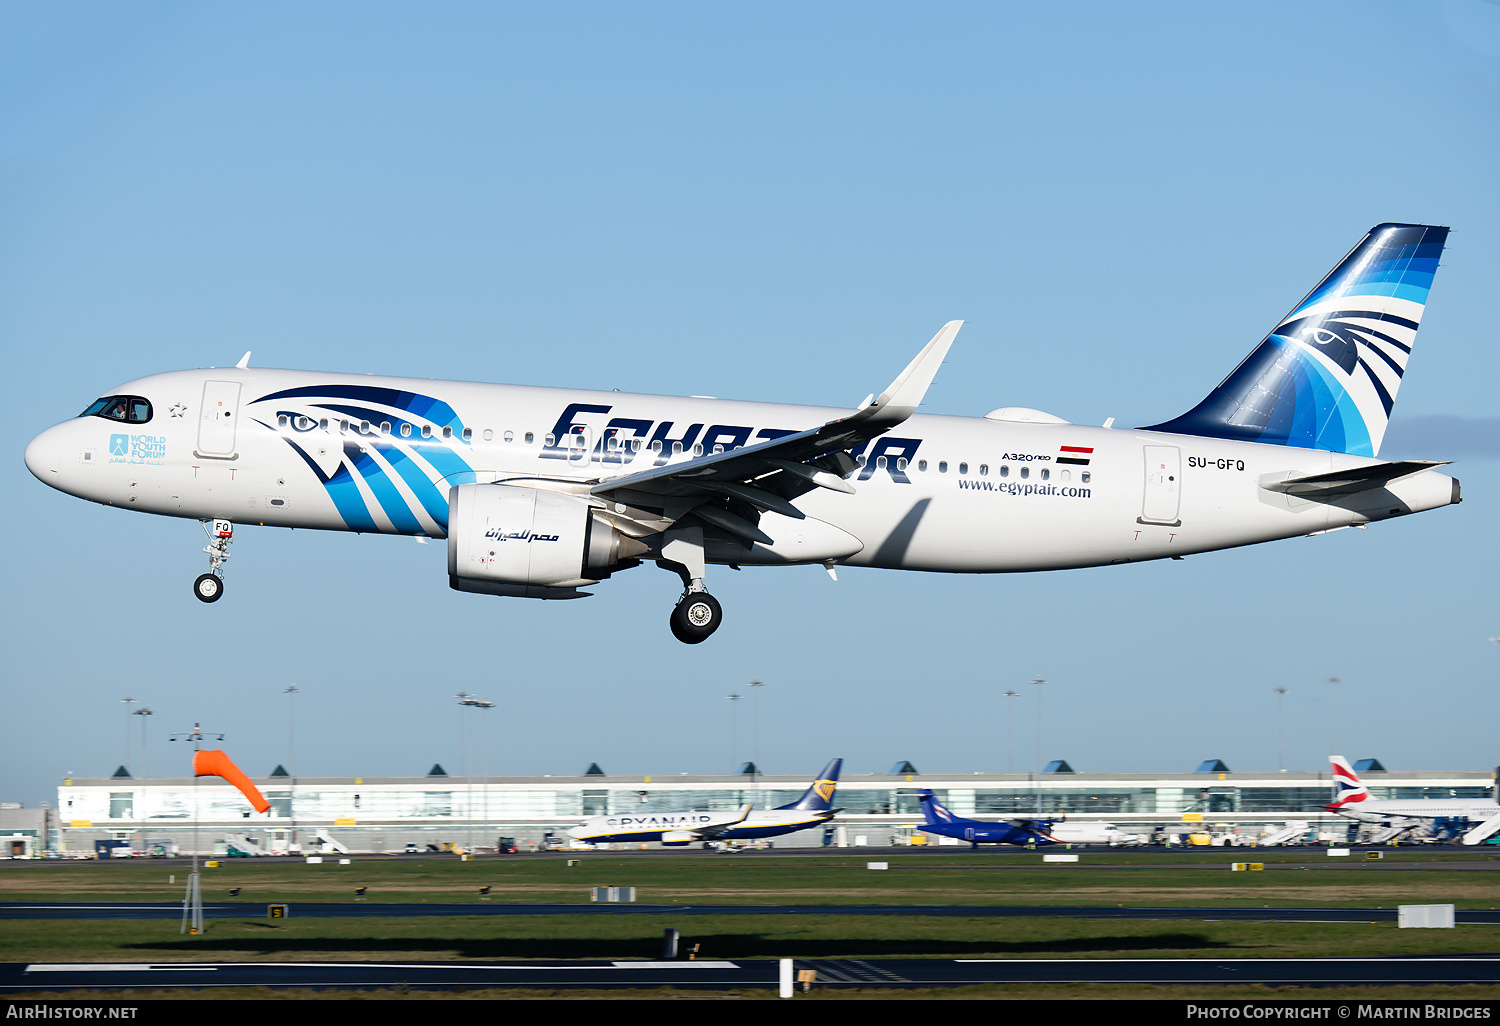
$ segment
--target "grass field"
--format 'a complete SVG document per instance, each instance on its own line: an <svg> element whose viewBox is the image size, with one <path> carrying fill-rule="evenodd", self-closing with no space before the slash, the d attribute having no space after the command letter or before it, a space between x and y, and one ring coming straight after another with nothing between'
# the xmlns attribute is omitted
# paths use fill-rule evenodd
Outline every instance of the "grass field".
<svg viewBox="0 0 1500 1026"><path fill-rule="evenodd" d="M663 928L674 927L704 958L868 958L891 957L994 958L1233 958L1500 952L1500 926L1466 926L1449 930L1400 930L1394 923L1340 924L1008 918L735 915L674 917L651 915L262 919L211 919L203 936L182 936L177 922L159 920L11 921L0 934L0 961L56 962L398 960L652 959L659 955Z"/></svg>
<svg viewBox="0 0 1500 1026"><path fill-rule="evenodd" d="M571 868L563 858L526 856L465 862L454 859L358 860L349 865L226 859L219 868L202 870L206 902L237 901L251 907L277 902L349 901L360 886L369 902L480 902L479 887L488 886L492 903L587 903L592 886L635 886L639 904L705 903L714 904L1155 905L1267 907L1390 907L1405 903L1451 903L1460 908L1500 908L1500 856L1395 852L1378 862L1334 860L1305 853L1149 855L1084 854L1081 864L1042 864L1038 852L890 857L889 871L870 871L861 857L729 856L718 858L589 854ZM11 863L0 866L0 900L181 901L187 868L135 860L123 863ZM1268 864L1266 871L1230 873L1228 863L1251 859Z"/></svg>
<svg viewBox="0 0 1500 1026"><path fill-rule="evenodd" d="M1088 855L1078 865L1043 865L1037 852L895 856L888 871L869 871L863 857L671 857L592 852L571 868L560 858L361 860L349 865L233 860L203 871L204 902L223 905L237 886L244 914L211 918L204 936L183 937L175 920L9 920L0 931L0 962L619 959L655 958L664 927L674 927L706 958L1185 958L1335 956L1500 952L1500 926L1464 926L1451 930L1400 930L1391 922L1343 924L939 917L618 914L323 918L297 918L298 903L352 900L355 887L365 887L373 910L382 902L482 903L477 889L489 886L491 903L586 903L592 885L635 885L639 902L737 904L1150 905L1266 907L1390 907L1404 903L1452 902L1462 908L1500 907L1500 861L1487 854L1394 853L1379 862L1321 860L1305 853L1138 855ZM189 869L179 863L8 863L0 867L0 900L179 901ZM1500 998L1500 988L1473 987L1325 990L1108 985L1039 988L1027 985L921 992L932 997L1101 997ZM414 1001L435 997L574 998L576 992L403 992ZM765 993L717 994L607 991L610 997L761 998ZM1269 864L1265 872L1230 873L1227 863L1251 858ZM290 919L265 919L266 903L290 903ZM839 997L912 997L918 992L836 992ZM287 992L217 992L216 997L285 997Z"/></svg>

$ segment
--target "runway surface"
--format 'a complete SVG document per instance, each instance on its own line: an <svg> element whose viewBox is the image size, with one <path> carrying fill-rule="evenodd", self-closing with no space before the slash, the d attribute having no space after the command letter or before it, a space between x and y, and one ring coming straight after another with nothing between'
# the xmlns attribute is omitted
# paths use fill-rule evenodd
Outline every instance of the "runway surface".
<svg viewBox="0 0 1500 1026"><path fill-rule="evenodd" d="M154 988L283 987L346 988L575 988L666 987L700 989L769 988L777 985L779 965L775 959L683 962L355 962L0 964L0 992ZM1000 960L880 959L794 960L794 970L816 970L818 987L945 987L984 984L1057 983L1252 984L1303 986L1493 984L1500 980L1500 958L1471 957L1288 959L1004 959Z"/></svg>
<svg viewBox="0 0 1500 1026"><path fill-rule="evenodd" d="M1394 908L1295 908L996 906L710 904L444 904L436 903L311 902L288 904L288 916L299 918L362 917L566 915L621 915L644 914L669 916L760 915L932 916L974 918L1041 917L1053 918L1216 921L1221 920L1324 923L1395 921L1398 913ZM7 902L0 905L0 919L180 919L183 903ZM267 918L268 906L263 903L204 903L204 915L209 918ZM1455 917L1459 925L1500 925L1500 910L1456 910Z"/></svg>

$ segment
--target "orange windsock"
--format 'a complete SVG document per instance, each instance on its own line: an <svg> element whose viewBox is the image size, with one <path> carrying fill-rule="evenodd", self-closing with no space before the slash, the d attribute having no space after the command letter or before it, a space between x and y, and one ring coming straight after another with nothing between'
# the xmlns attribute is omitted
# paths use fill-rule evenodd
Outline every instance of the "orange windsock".
<svg viewBox="0 0 1500 1026"><path fill-rule="evenodd" d="M225 752L218 750L200 750L195 753L193 764L195 776L204 776L209 775L220 776L236 786L244 795L256 811L263 813L268 812L269 804L254 784L232 761Z"/></svg>

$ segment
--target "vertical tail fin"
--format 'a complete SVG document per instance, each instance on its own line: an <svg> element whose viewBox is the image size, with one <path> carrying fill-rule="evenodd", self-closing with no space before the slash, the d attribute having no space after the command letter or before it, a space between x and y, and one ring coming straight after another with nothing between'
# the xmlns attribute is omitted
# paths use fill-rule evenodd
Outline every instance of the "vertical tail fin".
<svg viewBox="0 0 1500 1026"><path fill-rule="evenodd" d="M1445 227L1389 223L1376 226L1206 399L1181 417L1144 429L1327 450L1370 457L1377 456L1449 229Z"/></svg>
<svg viewBox="0 0 1500 1026"><path fill-rule="evenodd" d="M1335 811L1348 805L1365 801L1369 796L1369 792L1347 760L1339 756L1330 756L1334 787L1333 799L1326 808L1330 811Z"/></svg>
<svg viewBox="0 0 1500 1026"><path fill-rule="evenodd" d="M925 823L930 826L952 826L955 821L954 815L942 805L938 801L933 792L929 790L918 790L918 796Z"/></svg>
<svg viewBox="0 0 1500 1026"><path fill-rule="evenodd" d="M842 758L837 758L830 761L820 774L797 801L779 808L809 811L826 811L831 807L842 766Z"/></svg>

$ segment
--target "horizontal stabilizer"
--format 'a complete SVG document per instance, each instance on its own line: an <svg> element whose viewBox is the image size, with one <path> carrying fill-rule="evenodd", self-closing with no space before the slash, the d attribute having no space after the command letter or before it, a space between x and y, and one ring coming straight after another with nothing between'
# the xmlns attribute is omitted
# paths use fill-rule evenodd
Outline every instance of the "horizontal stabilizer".
<svg viewBox="0 0 1500 1026"><path fill-rule="evenodd" d="M1377 488L1393 480L1440 466L1447 465L1447 461L1399 461L1324 473L1269 481L1262 479L1261 486L1268 490L1314 500L1353 494Z"/></svg>

